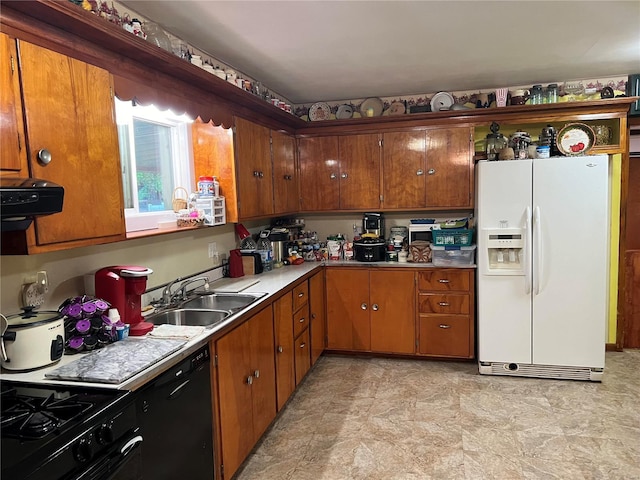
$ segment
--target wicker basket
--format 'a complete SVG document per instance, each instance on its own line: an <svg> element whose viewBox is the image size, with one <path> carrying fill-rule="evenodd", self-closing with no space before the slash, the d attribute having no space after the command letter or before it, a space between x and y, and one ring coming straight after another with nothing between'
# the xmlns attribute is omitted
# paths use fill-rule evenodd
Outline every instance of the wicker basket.
<svg viewBox="0 0 640 480"><path fill-rule="evenodd" d="M185 188L181 187L176 187L173 192L172 199L172 203L173 211L177 213L179 210L187 209L187 204L188 192ZM179 190L184 191L187 198L179 198L175 195Z"/></svg>

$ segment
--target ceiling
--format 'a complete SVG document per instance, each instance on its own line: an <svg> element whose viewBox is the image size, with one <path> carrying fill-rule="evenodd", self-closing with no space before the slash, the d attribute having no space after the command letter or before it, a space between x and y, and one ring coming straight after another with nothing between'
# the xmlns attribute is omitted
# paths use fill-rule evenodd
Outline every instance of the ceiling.
<svg viewBox="0 0 640 480"><path fill-rule="evenodd" d="M440 91L480 90L498 87L614 77L640 72L640 1L326 1L213 1L181 0L175 1L125 0L122 4L160 25L168 32L264 84L295 104L324 101L432 93Z"/></svg>

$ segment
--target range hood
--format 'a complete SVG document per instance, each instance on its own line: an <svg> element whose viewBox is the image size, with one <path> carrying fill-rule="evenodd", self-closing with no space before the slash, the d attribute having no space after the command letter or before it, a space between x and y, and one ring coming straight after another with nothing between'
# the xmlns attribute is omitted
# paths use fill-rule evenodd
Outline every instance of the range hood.
<svg viewBox="0 0 640 480"><path fill-rule="evenodd" d="M32 178L21 178L1 177L0 182L0 193L1 203L0 207L1 231L14 231L27 229L31 223L34 217L48 215L61 212L63 207L64 187L49 181Z"/></svg>

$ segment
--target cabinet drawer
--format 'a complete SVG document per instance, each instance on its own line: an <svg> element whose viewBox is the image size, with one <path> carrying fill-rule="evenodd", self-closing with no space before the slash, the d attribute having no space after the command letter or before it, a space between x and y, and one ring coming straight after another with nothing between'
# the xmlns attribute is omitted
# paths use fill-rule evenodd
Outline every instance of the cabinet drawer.
<svg viewBox="0 0 640 480"><path fill-rule="evenodd" d="M310 354L309 335L309 331L307 328L300 336L296 338L294 347L295 353L295 369L296 385L298 385L310 368Z"/></svg>
<svg viewBox="0 0 640 480"><path fill-rule="evenodd" d="M305 281L293 289L293 310L295 311L297 310L306 303L307 303L309 294L308 291L308 283L309 282Z"/></svg>
<svg viewBox="0 0 640 480"><path fill-rule="evenodd" d="M298 336L302 331L308 327L309 323L309 309L307 304L305 307L300 309L294 314L293 319L294 338Z"/></svg>
<svg viewBox="0 0 640 480"><path fill-rule="evenodd" d="M468 316L438 316L420 315L419 322L419 353L424 354L441 356L462 357L470 357L470 329L469 324L470 320Z"/></svg>
<svg viewBox="0 0 640 480"><path fill-rule="evenodd" d="M419 290L423 291L427 290L432 291L469 291L470 287L470 278L471 272L467 270L455 269L432 269L419 272L419 278L418 282Z"/></svg>
<svg viewBox="0 0 640 480"><path fill-rule="evenodd" d="M470 305L469 294L455 294L419 293L419 313L426 313L461 314L470 314Z"/></svg>

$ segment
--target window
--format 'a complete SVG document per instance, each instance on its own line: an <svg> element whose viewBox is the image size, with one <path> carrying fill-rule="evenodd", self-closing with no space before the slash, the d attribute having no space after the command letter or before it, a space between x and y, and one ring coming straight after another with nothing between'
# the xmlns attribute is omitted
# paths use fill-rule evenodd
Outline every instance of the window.
<svg viewBox="0 0 640 480"><path fill-rule="evenodd" d="M116 113L121 159L126 222L128 231L132 231L156 228L157 222L169 216L173 217L172 197L175 187L184 187L190 191L192 186L192 174L191 119L185 115L175 115L170 110L162 111L153 106L142 106L116 99Z"/></svg>

